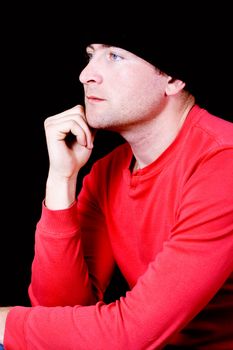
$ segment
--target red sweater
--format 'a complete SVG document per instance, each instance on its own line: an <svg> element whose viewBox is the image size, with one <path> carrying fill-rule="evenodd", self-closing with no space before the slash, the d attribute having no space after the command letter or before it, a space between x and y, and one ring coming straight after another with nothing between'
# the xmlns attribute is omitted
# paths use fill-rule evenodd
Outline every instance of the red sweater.
<svg viewBox="0 0 233 350"><path fill-rule="evenodd" d="M4 346L8 350L102 349L153 350L162 348L167 344L182 345L189 349L233 350L233 132L233 124L210 114L196 105L191 110L177 138L159 158L146 167L132 174L129 169L132 153L128 144L121 145L109 154L95 163L89 175L85 176L83 188L76 203L70 209L51 211L43 206L42 215L36 229L35 255L32 267L32 277L29 293L33 307L13 307L7 319ZM103 303L103 294L110 280L115 262L119 267L130 287L125 297L108 304Z"/></svg>

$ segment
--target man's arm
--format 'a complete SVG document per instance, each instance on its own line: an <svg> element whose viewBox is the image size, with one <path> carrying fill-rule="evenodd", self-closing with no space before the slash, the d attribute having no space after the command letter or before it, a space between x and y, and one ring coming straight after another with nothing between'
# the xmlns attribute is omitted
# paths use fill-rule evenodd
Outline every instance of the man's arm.
<svg viewBox="0 0 233 350"><path fill-rule="evenodd" d="M85 210L78 207L78 212L83 211L88 212L88 216L83 214L84 218L77 220L77 203L74 203L71 207L65 210L58 210L52 211L43 206L41 219L37 225L35 241L36 253L33 260L31 280L29 291L30 300L33 306L40 305L46 306L85 305L93 304L102 299L105 290L112 276L114 265L113 255L107 232L105 220L101 214L94 206L90 207L85 206ZM82 221L82 230L80 230L78 221ZM80 231L87 232L83 236Z"/></svg>
<svg viewBox="0 0 233 350"><path fill-rule="evenodd" d="M79 171L86 163L92 153L94 134L89 128L86 119L83 107L80 104L75 107L53 116L47 118L44 123L46 139L49 157L49 171L46 186L46 193L43 208L42 220L38 223L36 233L36 247L40 247L41 236L47 236L49 255L47 249L47 244L43 245L40 250L40 254L36 254L32 268L33 272L32 277L32 283L29 289L29 294L33 306L38 304L47 306L62 305L73 305L80 303L85 305L95 303L99 298L99 292L93 293L93 286L88 277L88 267L84 258L80 229L78 224L76 202L76 184ZM47 227L47 222L56 222L59 234L53 235L54 229ZM45 290L43 296L39 292L40 300L34 298L38 290ZM33 276L39 276L35 284ZM104 226L101 222L102 232L104 232ZM108 266L112 265L108 260Z"/></svg>

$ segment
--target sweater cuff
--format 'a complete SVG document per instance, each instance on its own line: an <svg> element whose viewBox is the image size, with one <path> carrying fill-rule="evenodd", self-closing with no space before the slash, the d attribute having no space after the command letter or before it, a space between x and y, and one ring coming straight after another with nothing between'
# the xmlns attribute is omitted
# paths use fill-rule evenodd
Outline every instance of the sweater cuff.
<svg viewBox="0 0 233 350"><path fill-rule="evenodd" d="M70 233L77 232L78 228L77 202L75 201L69 208L58 210L51 210L46 207L44 202L43 200L42 207L41 217L38 223L39 229L51 234L68 233Z"/></svg>
<svg viewBox="0 0 233 350"><path fill-rule="evenodd" d="M28 316L32 308L28 307L16 306L11 308L7 316L6 323L6 325L4 337L4 348L7 349L18 349L20 350L27 349L26 338L24 331L25 327L25 323Z"/></svg>

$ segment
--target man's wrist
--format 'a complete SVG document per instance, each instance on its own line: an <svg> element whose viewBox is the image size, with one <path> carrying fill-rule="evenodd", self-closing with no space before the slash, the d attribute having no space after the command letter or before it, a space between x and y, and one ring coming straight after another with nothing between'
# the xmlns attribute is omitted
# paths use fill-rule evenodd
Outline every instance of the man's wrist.
<svg viewBox="0 0 233 350"><path fill-rule="evenodd" d="M58 182L52 181L48 178L46 186L45 203L46 207L47 207L52 210L59 210L69 208L75 200L76 194L76 187L77 181L78 180L74 179L70 181Z"/></svg>

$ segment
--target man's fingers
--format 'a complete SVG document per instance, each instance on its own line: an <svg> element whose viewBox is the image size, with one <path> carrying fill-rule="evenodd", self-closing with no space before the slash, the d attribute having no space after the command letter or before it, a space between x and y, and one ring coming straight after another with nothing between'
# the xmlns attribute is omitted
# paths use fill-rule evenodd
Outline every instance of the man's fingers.
<svg viewBox="0 0 233 350"><path fill-rule="evenodd" d="M89 130L84 125L84 129L81 125L82 124L75 122L77 121L73 119L69 119L61 120L61 119L56 121L51 121L46 124L47 135L51 134L55 135L56 139L59 141L66 140L66 138L68 142L74 141L74 136L80 145L81 145L91 149L93 147L91 138L91 134Z"/></svg>
<svg viewBox="0 0 233 350"><path fill-rule="evenodd" d="M61 140L65 139L66 136L71 133L76 136L77 139L80 144L85 146L91 149L93 148L93 143L94 135L89 128L86 122L84 111L82 106L78 105L73 108L53 116L47 118L44 123L47 130L50 128L56 128L59 133L59 139Z"/></svg>

